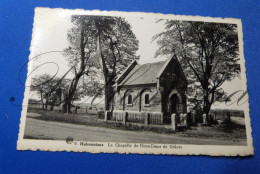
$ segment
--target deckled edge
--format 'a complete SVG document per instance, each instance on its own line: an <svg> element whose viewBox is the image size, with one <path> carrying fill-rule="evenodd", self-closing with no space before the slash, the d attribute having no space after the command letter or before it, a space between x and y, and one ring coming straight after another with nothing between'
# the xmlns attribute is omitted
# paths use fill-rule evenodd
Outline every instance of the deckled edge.
<svg viewBox="0 0 260 174"><path fill-rule="evenodd" d="M208 17L185 15L179 15L156 13L148 12L133 12L111 11L90 10L78 9L46 8L40 7L35 8L34 22L32 32L32 38L30 48L30 53L29 60L32 55L33 51L34 42L34 38L37 27L37 15L38 11L47 10L62 10L67 13L81 15L93 15L114 16L135 15L140 17L145 16L149 17L155 15L156 15L156 18L173 19L188 21L216 22L221 23L228 23L237 24L238 28L239 45L239 49L241 70L241 75L243 83L245 90L247 90L247 84L245 62L243 44L243 40L242 23L240 19L230 18L212 17ZM168 153L154 152L150 149L146 150L142 148L142 153L138 152L129 151L113 150L106 150L108 151L100 150L90 150L86 148L82 150L76 150L73 148L62 148L59 146L47 148L43 147L32 147L23 145L23 141L28 141L23 139L26 117L27 107L23 107L21 114L22 114L20 121L18 138L17 145L17 150L31 150L35 151L39 150L44 151L50 151L54 152L58 151L75 152L105 153L134 154L143 154L166 155L199 155L222 156L245 156L254 155L254 152L252 136L252 130L250 122L249 109L249 105L247 101L247 107L245 115L246 128L247 140L247 146L241 146L247 148L242 152L237 152L228 154L224 153L217 153L213 152L209 154L209 153L198 152L180 153L176 152L172 153ZM28 102L28 98L30 90L28 87L25 87L24 97L23 102L23 106L26 106ZM30 77L26 81L26 86L30 86L31 81ZM28 69L27 76L29 73L32 65L32 61L28 65ZM213 146L209 145L191 145L195 147L200 146ZM225 146L220 146L221 148L225 148ZM39 140L43 142L47 140ZM183 146L190 146L188 145L180 145ZM232 146L235 147L241 147L239 146ZM32 141L38 141L37 139Z"/></svg>

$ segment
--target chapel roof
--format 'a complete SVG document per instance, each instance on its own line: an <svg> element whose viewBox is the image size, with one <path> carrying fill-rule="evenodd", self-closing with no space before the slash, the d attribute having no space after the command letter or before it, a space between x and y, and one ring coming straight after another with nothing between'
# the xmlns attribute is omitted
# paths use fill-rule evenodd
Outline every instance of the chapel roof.
<svg viewBox="0 0 260 174"><path fill-rule="evenodd" d="M134 85L145 84L149 84L156 83L157 81L158 75L163 68L166 63L166 61L161 61L159 62L142 64L142 65L137 64L129 73L119 85Z"/></svg>

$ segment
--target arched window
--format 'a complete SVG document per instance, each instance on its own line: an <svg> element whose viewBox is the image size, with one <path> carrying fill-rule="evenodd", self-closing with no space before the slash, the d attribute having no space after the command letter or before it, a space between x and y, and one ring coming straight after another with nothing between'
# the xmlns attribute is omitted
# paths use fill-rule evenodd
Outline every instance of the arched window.
<svg viewBox="0 0 260 174"><path fill-rule="evenodd" d="M149 94L145 94L145 105L148 105L149 103Z"/></svg>
<svg viewBox="0 0 260 174"><path fill-rule="evenodd" d="M132 95L130 93L128 96L128 104L132 104Z"/></svg>

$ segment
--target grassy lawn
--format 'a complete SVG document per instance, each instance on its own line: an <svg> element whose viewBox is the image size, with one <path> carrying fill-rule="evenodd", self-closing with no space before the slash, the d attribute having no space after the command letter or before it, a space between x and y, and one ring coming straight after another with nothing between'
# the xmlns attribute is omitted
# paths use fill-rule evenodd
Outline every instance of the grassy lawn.
<svg viewBox="0 0 260 174"><path fill-rule="evenodd" d="M82 125L93 126L104 127L114 129L126 130L131 131L150 131L158 133L169 134L175 134L184 137L202 138L209 139L224 140L236 142L245 141L246 137L245 126L233 123L227 124L214 125L209 127L200 126L198 127L194 126L187 130L179 131L175 132L171 130L164 128L154 128L150 127L138 126L133 125L125 126L119 123L107 123L99 121L97 115L79 114L72 114L60 113L56 111L44 111L40 109L28 109L28 113L27 116L31 118L47 121L52 121L56 122Z"/></svg>
<svg viewBox="0 0 260 174"><path fill-rule="evenodd" d="M178 134L184 137L192 137L203 138L214 139L231 141L236 142L245 141L246 139L246 135L245 126L243 125L239 125L231 122L230 124L225 124L215 125L208 127L192 127L189 129L185 131L181 132Z"/></svg>
<svg viewBox="0 0 260 174"><path fill-rule="evenodd" d="M69 123L74 124L85 125L96 126L100 124L98 121L97 115L81 114L73 114L61 113L56 111L52 111L37 109L29 109L27 115L27 117L33 118L46 121L51 121L63 123Z"/></svg>

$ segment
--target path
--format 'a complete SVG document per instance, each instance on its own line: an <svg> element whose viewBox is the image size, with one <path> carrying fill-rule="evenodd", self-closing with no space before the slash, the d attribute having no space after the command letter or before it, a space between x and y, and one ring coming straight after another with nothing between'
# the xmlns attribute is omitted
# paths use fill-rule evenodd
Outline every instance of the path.
<svg viewBox="0 0 260 174"><path fill-rule="evenodd" d="M207 139L188 137L182 137L178 135L170 134L162 134L151 132L146 131L142 132L138 131L133 131L119 130L101 127L96 127L81 125L62 123L46 121L39 120L31 118L27 118L26 122L25 131L25 136L31 137L39 139L44 139L65 140L69 136L73 137L74 140L82 141L105 142L112 142L135 143L147 143L170 144L200 144L215 145L219 144L224 145L231 145L235 143L231 141L222 141L214 139ZM243 144L246 142L241 142L238 144Z"/></svg>

